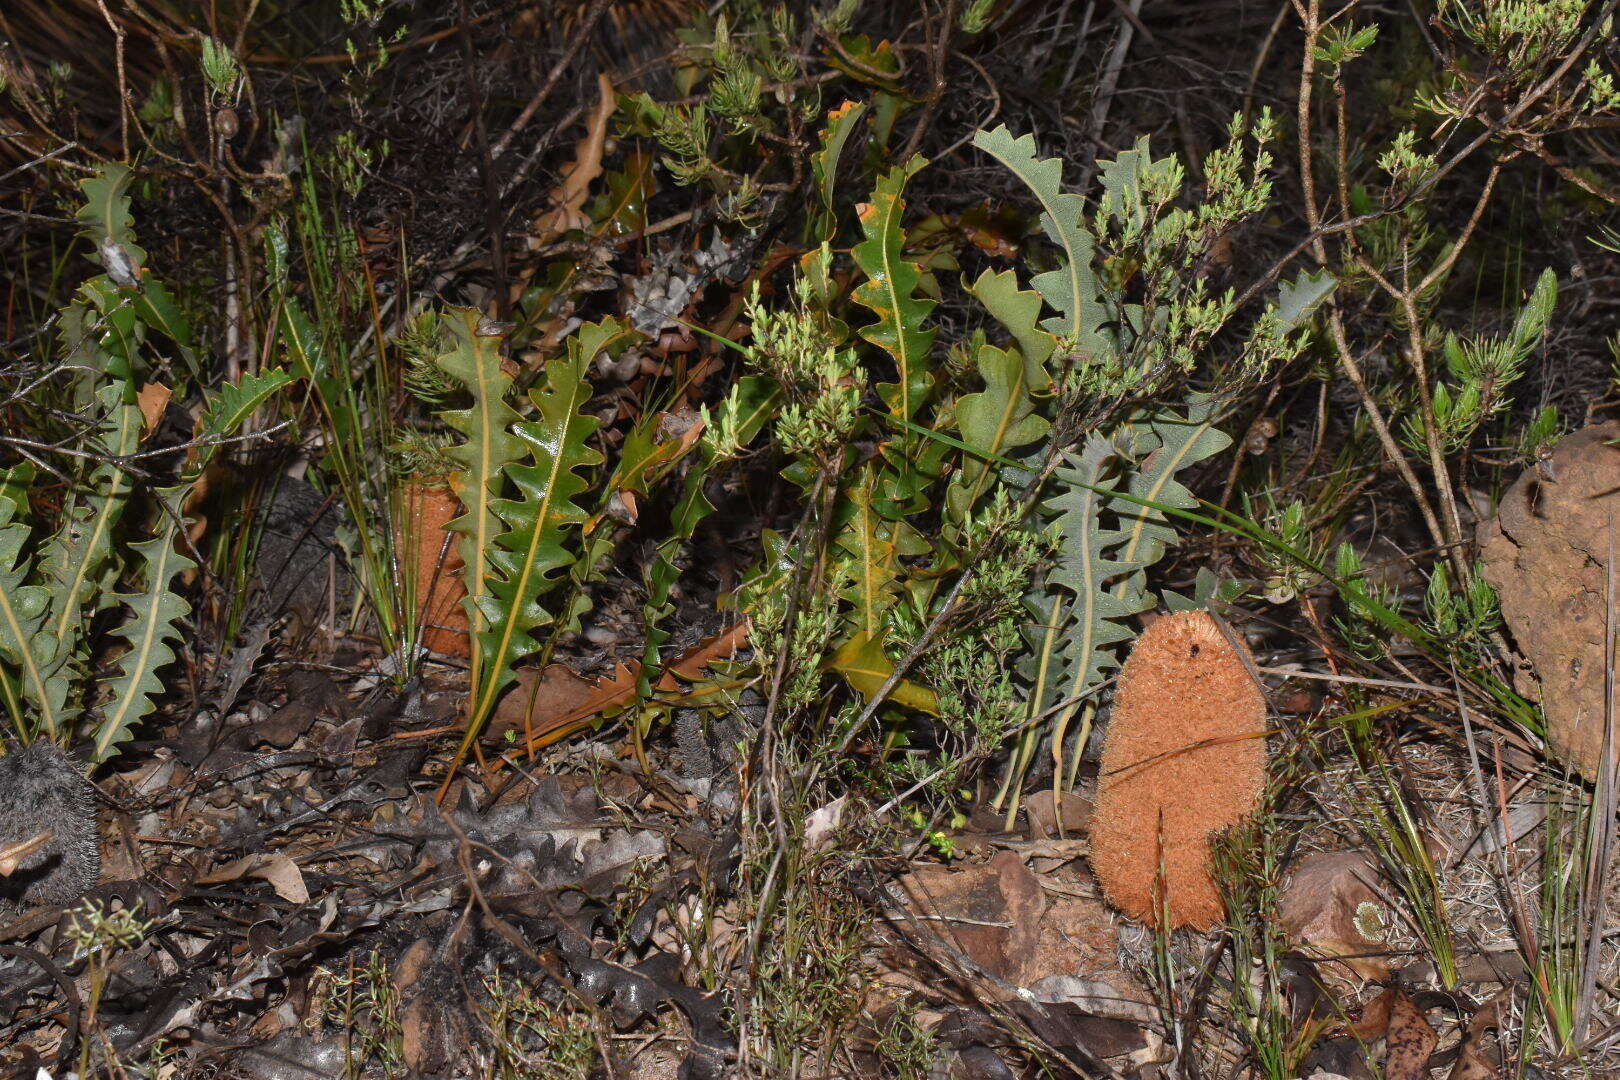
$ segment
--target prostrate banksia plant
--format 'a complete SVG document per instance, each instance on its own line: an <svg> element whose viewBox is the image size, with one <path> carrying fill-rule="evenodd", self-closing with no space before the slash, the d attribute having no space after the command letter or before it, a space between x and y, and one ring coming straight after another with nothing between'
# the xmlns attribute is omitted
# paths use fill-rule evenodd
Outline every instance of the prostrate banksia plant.
<svg viewBox="0 0 1620 1080"><path fill-rule="evenodd" d="M1095 876L1109 901L1124 913L1157 927L1166 911L1169 926L1207 929L1223 916L1223 904L1211 871L1211 833L1239 824L1256 806L1266 784L1265 702L1249 668L1247 650L1231 642L1208 612L1188 611L1159 617L1138 639L1121 673L1103 757L1091 837L1091 861Z"/></svg>

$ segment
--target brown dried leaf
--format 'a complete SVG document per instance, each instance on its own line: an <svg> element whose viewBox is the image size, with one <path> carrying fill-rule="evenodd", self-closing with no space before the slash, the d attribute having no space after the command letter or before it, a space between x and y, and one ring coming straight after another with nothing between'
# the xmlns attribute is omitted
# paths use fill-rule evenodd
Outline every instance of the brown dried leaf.
<svg viewBox="0 0 1620 1080"><path fill-rule="evenodd" d="M1438 1035L1423 1013L1404 992L1397 989L1391 1001L1389 1023L1386 1035L1386 1057L1384 1067L1385 1080L1424 1080L1428 1075L1428 1062L1438 1040Z"/></svg>
<svg viewBox="0 0 1620 1080"><path fill-rule="evenodd" d="M260 853L235 860L199 877L196 882L200 885L215 884L250 878L257 878L268 882L280 898L295 904L307 904L310 897L300 869L289 856L279 853Z"/></svg>
<svg viewBox="0 0 1620 1080"><path fill-rule="evenodd" d="M1365 1006L1361 1019L1345 1026L1348 1033L1364 1045L1382 1037L1388 1029L1394 997L1397 991L1392 988L1387 988Z"/></svg>
<svg viewBox="0 0 1620 1080"><path fill-rule="evenodd" d="M551 242L570 229L582 228L590 223L583 209L592 183L602 172L602 161L609 121L616 107L616 99L611 81L605 73L598 77L599 101L591 118L586 136L575 145L575 159L563 168L561 183L548 195L552 208L536 217L531 246L538 248Z"/></svg>
<svg viewBox="0 0 1620 1080"><path fill-rule="evenodd" d="M486 730L485 740L499 741L512 729L531 737L541 734L560 718L572 715L595 694L598 686L561 663L552 663L542 670L526 668L520 670L514 687L499 703Z"/></svg>
<svg viewBox="0 0 1620 1080"><path fill-rule="evenodd" d="M494 717L504 731L515 728L526 732L528 749L531 753L567 737L589 725L597 715L622 707L634 700L640 675L640 662L618 663L613 676L590 685L570 672L558 672L559 664L547 669L546 677L555 683L543 696L534 686L534 676L529 672L520 672L518 686L504 698ZM751 624L746 619L702 642L668 664L656 687L660 693L675 693L683 689L680 680L696 680L711 664L731 658L747 644Z"/></svg>
<svg viewBox="0 0 1620 1080"><path fill-rule="evenodd" d="M678 680L692 681L698 679L711 664L733 659L747 645L751 629L751 621L744 619L725 630L699 643L668 665L658 685L659 691L672 692L681 688Z"/></svg>
<svg viewBox="0 0 1620 1080"><path fill-rule="evenodd" d="M141 412L146 432L152 432L160 421L172 396L170 388L156 382L145 384L137 394L137 404Z"/></svg>
<svg viewBox="0 0 1620 1080"><path fill-rule="evenodd" d="M1057 799L1052 790L1048 788L1032 793L1024 799L1024 808L1032 840L1085 835L1093 812L1093 804L1091 799L1075 791L1066 791Z"/></svg>
<svg viewBox="0 0 1620 1080"><path fill-rule="evenodd" d="M916 910L939 938L988 973L1004 981L1020 986L1040 942L1040 920L1046 902L1039 882L1015 852L1002 852L985 864L954 869L925 867L903 877L900 882Z"/></svg>
<svg viewBox="0 0 1620 1080"><path fill-rule="evenodd" d="M1507 995L1504 993L1489 1001L1479 1008L1471 1019L1458 1049L1458 1055L1448 1076L1448 1080L1501 1080L1501 1069L1484 1044L1489 1033L1500 1026L1500 1009Z"/></svg>

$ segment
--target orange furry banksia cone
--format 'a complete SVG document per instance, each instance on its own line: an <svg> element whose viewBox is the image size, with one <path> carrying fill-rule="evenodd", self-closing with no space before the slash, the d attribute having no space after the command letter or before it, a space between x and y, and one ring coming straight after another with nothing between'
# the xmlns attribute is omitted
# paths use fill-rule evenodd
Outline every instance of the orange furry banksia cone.
<svg viewBox="0 0 1620 1080"><path fill-rule="evenodd" d="M1139 637L1120 675L1104 751L1090 839L1093 873L1111 904L1132 917L1158 926L1161 898L1171 927L1209 928L1223 915L1223 904L1210 870L1210 834L1241 822L1256 806L1266 780L1265 705L1261 690L1249 672L1247 649L1228 640L1213 618L1205 612L1181 612L1160 617Z"/></svg>

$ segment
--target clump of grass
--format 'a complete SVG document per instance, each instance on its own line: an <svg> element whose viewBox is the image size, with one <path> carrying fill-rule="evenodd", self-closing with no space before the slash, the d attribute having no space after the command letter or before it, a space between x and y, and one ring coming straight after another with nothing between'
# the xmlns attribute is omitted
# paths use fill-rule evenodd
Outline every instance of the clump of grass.
<svg viewBox="0 0 1620 1080"><path fill-rule="evenodd" d="M1384 752L1372 741L1351 739L1354 767L1347 775L1346 796L1352 808L1354 820L1366 847L1374 854L1387 880L1393 883L1413 930L1427 948L1443 987L1456 988L1459 977L1453 930L1439 872L1429 847L1422 822Z"/></svg>
<svg viewBox="0 0 1620 1080"><path fill-rule="evenodd" d="M1303 1033L1296 1032L1282 988L1282 958L1289 945L1277 919L1282 872L1276 821L1265 813L1220 836L1213 845L1214 872L1226 901L1225 925L1232 947L1232 973L1228 991L1228 1006L1261 1074L1269 1080L1288 1080L1297 1075L1298 1046Z"/></svg>
<svg viewBox="0 0 1620 1080"><path fill-rule="evenodd" d="M759 860L751 879L759 884L753 934L752 977L745 1023L741 1031L746 1051L785 1075L802 1075L811 1059L816 1061L814 1072L825 1075L833 1072L833 1056L842 1034L860 1012L869 913L840 880L846 853L808 850L790 841L791 849L782 860ZM772 862L781 887L773 889Z"/></svg>
<svg viewBox="0 0 1620 1080"><path fill-rule="evenodd" d="M382 953L374 950L358 962L352 956L342 968L317 968L312 984L314 1001L309 1023L316 1028L327 1026L346 1033L345 1080L357 1080L359 1076L379 1074L387 1080L407 1074L405 1061L399 997Z"/></svg>
<svg viewBox="0 0 1620 1080"><path fill-rule="evenodd" d="M528 985L503 979L498 973L484 980L489 1003L483 1012L491 1045L491 1077L497 1080L585 1080L601 1060L597 1033L590 1014L567 1003L549 1004L537 997Z"/></svg>

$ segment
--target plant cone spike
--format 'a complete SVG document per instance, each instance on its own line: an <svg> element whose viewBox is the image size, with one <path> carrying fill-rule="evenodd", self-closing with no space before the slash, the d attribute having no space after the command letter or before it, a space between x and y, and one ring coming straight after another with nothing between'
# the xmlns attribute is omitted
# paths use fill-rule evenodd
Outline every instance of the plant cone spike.
<svg viewBox="0 0 1620 1080"><path fill-rule="evenodd" d="M1121 672L1103 757L1090 841L1093 873L1108 900L1121 911L1148 924L1158 925L1161 858L1163 898L1171 927L1208 928L1223 916L1223 904L1210 869L1210 834L1240 823L1255 807L1266 782L1265 705L1261 690L1250 673L1247 650L1231 642L1206 612L1182 612L1160 617L1138 638Z"/></svg>
<svg viewBox="0 0 1620 1080"><path fill-rule="evenodd" d="M464 563L458 551L458 537L445 527L463 511L444 478L413 478L405 483L405 534L410 543L401 545L405 550L405 560L414 573L415 601L418 610L422 645L433 652L465 659L470 653L468 617L463 602L467 594L463 575ZM445 537L451 537L447 548Z"/></svg>

